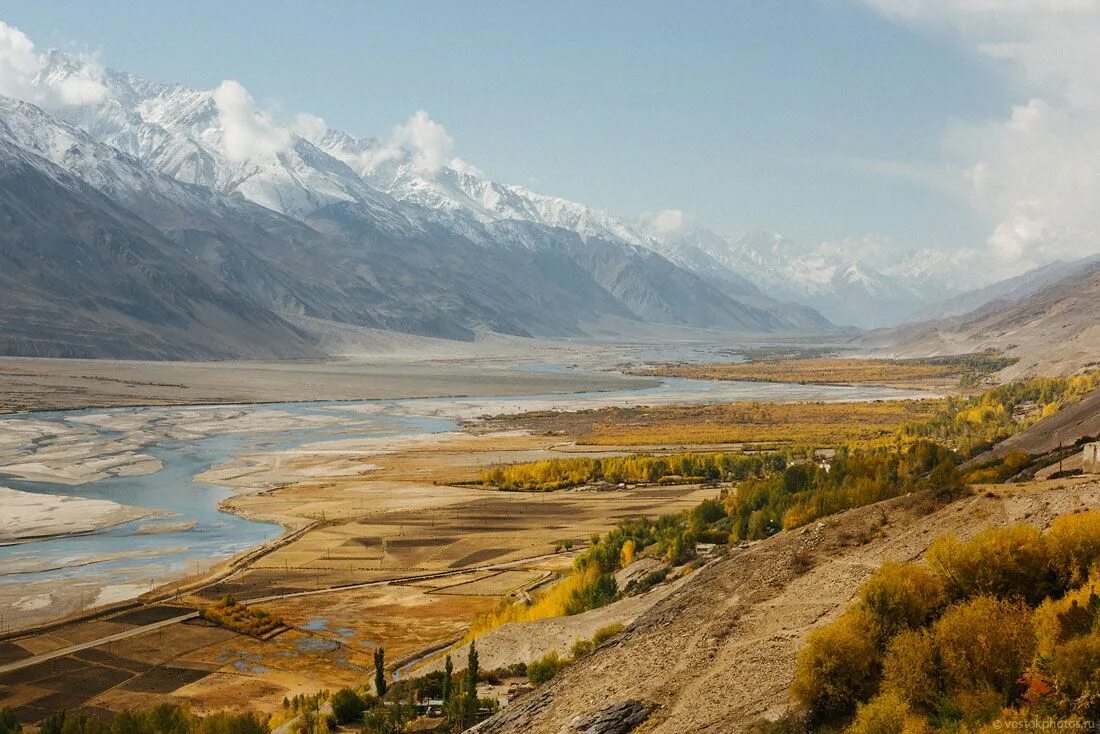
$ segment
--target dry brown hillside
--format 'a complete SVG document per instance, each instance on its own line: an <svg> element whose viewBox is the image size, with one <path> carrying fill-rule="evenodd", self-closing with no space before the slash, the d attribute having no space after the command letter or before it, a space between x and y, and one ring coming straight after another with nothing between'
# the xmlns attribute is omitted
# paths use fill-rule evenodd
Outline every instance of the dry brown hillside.
<svg viewBox="0 0 1100 734"><path fill-rule="evenodd" d="M1024 522L1045 528L1057 515L1100 507L1100 481L1082 480L982 488L973 495L945 504L917 494L844 513L797 531L786 532L736 551L700 570L684 587L643 614L625 633L483 724L479 732L604 733L633 731L644 732L741 732L761 716L774 717L785 710L797 650L810 630L836 617L851 601L857 588L884 559L918 559L935 537L949 533L967 538L986 526Z"/></svg>
<svg viewBox="0 0 1100 734"><path fill-rule="evenodd" d="M1083 270L1016 302L993 301L962 317L910 324L861 336L855 342L876 347L883 354L908 357L966 353L991 349L1002 350L1010 356L1019 357L1019 363L1002 374L1007 378L1028 375L1068 374L1100 363L1100 264L1093 264Z"/></svg>

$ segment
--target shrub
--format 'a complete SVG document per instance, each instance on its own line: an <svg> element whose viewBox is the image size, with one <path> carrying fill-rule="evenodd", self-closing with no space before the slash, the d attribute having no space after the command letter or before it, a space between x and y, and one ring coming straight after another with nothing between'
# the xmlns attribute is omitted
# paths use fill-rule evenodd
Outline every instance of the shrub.
<svg viewBox="0 0 1100 734"><path fill-rule="evenodd" d="M883 670L883 690L897 696L914 710L930 713L935 707L939 696L934 644L930 634L923 630L909 630L902 632L891 641L884 657Z"/></svg>
<svg viewBox="0 0 1100 734"><path fill-rule="evenodd" d="M879 655L874 633L875 619L860 606L851 609L834 622L811 633L798 656L792 692L795 698L807 708L815 719L823 719L846 714L854 710L857 702L865 699L873 692L879 672Z"/></svg>
<svg viewBox="0 0 1100 734"><path fill-rule="evenodd" d="M904 629L915 629L922 626L945 604L946 596L942 579L917 564L887 561L860 589L860 602L875 619L881 640L885 641Z"/></svg>
<svg viewBox="0 0 1100 734"><path fill-rule="evenodd" d="M504 624L518 622L526 622L578 613L600 606L614 599L616 592L614 577L601 572L599 565L593 563L577 569L536 596L531 603L516 603L505 600L495 610L478 616L471 626L466 639L472 640Z"/></svg>
<svg viewBox="0 0 1100 734"><path fill-rule="evenodd" d="M367 711L363 718L364 726L362 731L371 734L401 734L406 731L408 723L415 717L415 712L410 705L402 703L379 705Z"/></svg>
<svg viewBox="0 0 1100 734"><path fill-rule="evenodd" d="M624 631L625 628L623 624L615 623L597 629L592 639L592 643L594 647L598 647L607 641Z"/></svg>
<svg viewBox="0 0 1100 734"><path fill-rule="evenodd" d="M904 734L906 722L909 717L908 705L896 694L886 693L871 699L868 703L859 705L854 722L846 729L846 734Z"/></svg>
<svg viewBox="0 0 1100 734"><path fill-rule="evenodd" d="M1077 699L1090 693L1094 698L1100 694L1100 634L1094 633L1064 643L1055 649L1051 666L1052 678L1058 690L1073 699Z"/></svg>
<svg viewBox="0 0 1100 734"><path fill-rule="evenodd" d="M266 722L254 713L234 714L226 712L218 712L205 717L200 722L197 729L197 734L268 734L269 728Z"/></svg>
<svg viewBox="0 0 1100 734"><path fill-rule="evenodd" d="M541 658L527 663L527 676L532 685L538 686L550 680L557 675L557 674L564 665L556 651L552 651Z"/></svg>
<svg viewBox="0 0 1100 734"><path fill-rule="evenodd" d="M624 542L620 551L620 559L619 563L620 567L624 568L630 565L634 560L636 552L636 542L632 539L627 539Z"/></svg>
<svg viewBox="0 0 1100 734"><path fill-rule="evenodd" d="M665 581L670 571L668 567L664 567L650 572L640 579L634 580L628 583L626 591L638 594L642 594Z"/></svg>
<svg viewBox="0 0 1100 734"><path fill-rule="evenodd" d="M366 708L365 703L356 691L348 688L343 688L336 692L331 699L333 714L338 724L345 724L360 720Z"/></svg>
<svg viewBox="0 0 1100 734"><path fill-rule="evenodd" d="M590 640L579 639L575 640L571 648L571 656L573 660L577 660L590 654L594 651L595 647L594 643Z"/></svg>
<svg viewBox="0 0 1100 734"><path fill-rule="evenodd" d="M97 719L84 715L70 715L62 711L48 717L40 724L39 734L109 734L110 730L106 725Z"/></svg>
<svg viewBox="0 0 1100 734"><path fill-rule="evenodd" d="M1047 545L1037 529L1026 525L1016 525L1007 527L986 529L967 542L963 542L954 537L941 538L932 543L926 555L927 563L944 581L949 597L954 600L962 600L978 595L990 595L1003 599L1021 598L1032 604L1037 604L1047 597L1060 591L1060 586L1051 566Z"/></svg>
<svg viewBox="0 0 1100 734"><path fill-rule="evenodd" d="M227 629L243 634L256 637L261 637L283 626L283 621L261 610L256 610L236 601L232 595L226 594L219 602L209 605L201 610L202 617Z"/></svg>
<svg viewBox="0 0 1100 734"><path fill-rule="evenodd" d="M954 715L963 725L962 731L991 721L998 717L1004 710L1006 697L1004 692L987 687L979 687L975 689L958 692L950 702ZM945 719L945 724L951 725L950 719Z"/></svg>
<svg viewBox="0 0 1100 734"><path fill-rule="evenodd" d="M1100 558L1100 511L1095 511L1066 515L1058 518L1053 522L1047 537L1051 559L1068 583L1080 583L1086 578L1090 569Z"/></svg>
<svg viewBox="0 0 1100 734"><path fill-rule="evenodd" d="M1055 647L1071 638L1087 634L1100 617L1100 598L1093 589L1099 579L1094 576L1089 585L1072 590L1058 600L1047 599L1032 614L1037 637L1038 651L1041 656L1048 657L1053 655Z"/></svg>
<svg viewBox="0 0 1100 734"><path fill-rule="evenodd" d="M20 734L22 731L22 726L11 709L7 707L0 707L0 734Z"/></svg>
<svg viewBox="0 0 1100 734"><path fill-rule="evenodd" d="M980 596L952 606L931 627L947 694L972 693L987 689L998 691L1003 703L1007 703L1007 695L1030 663L1036 651L1036 641L1029 609L1023 603L1006 601L989 596Z"/></svg>

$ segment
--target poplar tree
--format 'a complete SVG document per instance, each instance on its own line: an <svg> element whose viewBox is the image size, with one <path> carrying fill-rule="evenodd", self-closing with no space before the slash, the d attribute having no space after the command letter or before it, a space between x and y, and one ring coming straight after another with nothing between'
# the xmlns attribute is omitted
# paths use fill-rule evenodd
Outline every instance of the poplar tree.
<svg viewBox="0 0 1100 734"><path fill-rule="evenodd" d="M450 702L452 691L453 662L450 655L447 655L445 661L444 680L443 680L441 697L444 708Z"/></svg>
<svg viewBox="0 0 1100 734"><path fill-rule="evenodd" d="M375 683L376 694L381 698L385 696L388 686L385 673L385 667L384 648L378 647L374 653Z"/></svg>
<svg viewBox="0 0 1100 734"><path fill-rule="evenodd" d="M478 655L475 642L471 642L469 649L466 675L465 708L467 716L467 723L472 724L477 712L478 708L477 686L478 680Z"/></svg>

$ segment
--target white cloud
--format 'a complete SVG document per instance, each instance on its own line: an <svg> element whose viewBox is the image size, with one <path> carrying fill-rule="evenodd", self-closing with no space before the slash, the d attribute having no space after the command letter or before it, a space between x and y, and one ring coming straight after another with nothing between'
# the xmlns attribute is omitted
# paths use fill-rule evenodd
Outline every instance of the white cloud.
<svg viewBox="0 0 1100 734"><path fill-rule="evenodd" d="M690 223L690 218L683 210L677 209L665 209L655 213L648 218L649 224L657 234L663 237L671 236L680 232L687 228Z"/></svg>
<svg viewBox="0 0 1100 734"><path fill-rule="evenodd" d="M946 134L947 151L959 161L966 192L976 207L996 223L985 245L993 267L990 275L1010 275L1056 258L1075 258L1100 250L1100 95L1100 0L863 0L889 18L927 32L950 35L981 56L1015 74L1029 95L999 119L957 124Z"/></svg>
<svg viewBox="0 0 1100 734"><path fill-rule="evenodd" d="M460 158L450 156L455 148L453 139L443 126L432 119L426 111L420 109L403 124L394 126L390 138L371 146L355 149L334 151L335 155L362 174L367 175L373 173L381 166L395 161L412 163L422 173L433 174L445 165L467 174L483 177L483 172Z"/></svg>
<svg viewBox="0 0 1100 734"><path fill-rule="evenodd" d="M77 106L97 103L106 98L107 90L102 81L102 68L94 58L89 56L70 57L73 63L50 74L45 74L46 68L44 57L35 51L33 42L21 31L0 20L0 94L16 98L46 107Z"/></svg>
<svg viewBox="0 0 1100 734"><path fill-rule="evenodd" d="M244 87L237 81L225 80L213 91L213 98L219 114L223 137L223 144L227 157L234 161L242 161L257 157L271 156L288 149L292 139L289 131L273 122L257 110L254 100Z"/></svg>
<svg viewBox="0 0 1100 734"><path fill-rule="evenodd" d="M484 179L486 176L483 170L473 165L458 157L453 157L448 164L449 167L460 173L478 178Z"/></svg>
<svg viewBox="0 0 1100 734"><path fill-rule="evenodd" d="M34 87L34 80L40 71L42 64L40 57L35 53L33 44L27 36L20 31L0 21L0 94L21 99L29 99L37 93Z"/></svg>
<svg viewBox="0 0 1100 734"><path fill-rule="evenodd" d="M323 118L309 113L299 113L295 118L292 128L293 132L303 138L312 142L318 141L324 136L327 131L327 126Z"/></svg>
<svg viewBox="0 0 1100 734"><path fill-rule="evenodd" d="M433 120L425 110L418 110L404 125L394 128L393 141L411 152L416 166L426 172L438 171L449 159L454 147L453 139L443 126Z"/></svg>

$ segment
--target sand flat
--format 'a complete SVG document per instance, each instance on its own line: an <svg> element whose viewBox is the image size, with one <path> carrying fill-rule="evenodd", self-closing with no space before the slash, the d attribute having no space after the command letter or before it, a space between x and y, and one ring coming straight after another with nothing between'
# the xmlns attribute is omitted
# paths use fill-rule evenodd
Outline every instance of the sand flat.
<svg viewBox="0 0 1100 734"><path fill-rule="evenodd" d="M51 495L20 491L0 486L0 507L4 508L0 516L0 545L52 537L91 532L138 519L154 517L161 514L154 510L123 505L107 500L90 499L65 495Z"/></svg>

